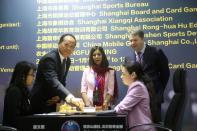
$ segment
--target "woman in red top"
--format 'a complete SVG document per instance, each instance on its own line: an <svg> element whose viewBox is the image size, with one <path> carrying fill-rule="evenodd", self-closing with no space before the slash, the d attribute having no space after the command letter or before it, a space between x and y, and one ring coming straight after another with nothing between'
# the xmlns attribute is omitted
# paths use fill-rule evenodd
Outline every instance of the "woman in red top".
<svg viewBox="0 0 197 131"><path fill-rule="evenodd" d="M108 67L109 65L107 58L104 51L102 47L96 46L92 48L89 55L89 68L85 69L83 73L81 84L81 90L83 101L84 99L85 106L103 106L105 109L110 105L112 98L116 97L117 93L117 87L115 75L115 71L111 68Z"/></svg>

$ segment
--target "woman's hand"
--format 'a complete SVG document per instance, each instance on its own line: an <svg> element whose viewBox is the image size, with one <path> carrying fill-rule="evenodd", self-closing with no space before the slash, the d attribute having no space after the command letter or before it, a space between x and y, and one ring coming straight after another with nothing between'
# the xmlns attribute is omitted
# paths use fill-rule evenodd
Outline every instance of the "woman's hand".
<svg viewBox="0 0 197 131"><path fill-rule="evenodd" d="M109 105L108 102L104 101L102 108L104 110L108 110Z"/></svg>

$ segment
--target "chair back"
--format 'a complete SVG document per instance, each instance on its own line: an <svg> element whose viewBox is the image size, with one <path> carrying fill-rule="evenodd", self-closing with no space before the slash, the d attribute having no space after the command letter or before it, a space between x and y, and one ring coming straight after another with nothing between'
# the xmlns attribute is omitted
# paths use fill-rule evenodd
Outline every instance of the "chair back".
<svg viewBox="0 0 197 131"><path fill-rule="evenodd" d="M171 131L181 131L181 127L184 114L184 112L186 101L186 71L183 69L176 69L173 75L173 85L174 93L175 93L171 101L166 113L164 121L164 126L169 128L173 130Z"/></svg>

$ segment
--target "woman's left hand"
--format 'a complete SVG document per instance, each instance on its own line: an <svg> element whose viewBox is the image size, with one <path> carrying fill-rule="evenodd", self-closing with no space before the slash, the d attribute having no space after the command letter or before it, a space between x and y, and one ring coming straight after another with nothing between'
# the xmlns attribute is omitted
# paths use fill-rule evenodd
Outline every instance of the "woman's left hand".
<svg viewBox="0 0 197 131"><path fill-rule="evenodd" d="M106 102L104 102L102 108L104 110L108 110L108 103Z"/></svg>

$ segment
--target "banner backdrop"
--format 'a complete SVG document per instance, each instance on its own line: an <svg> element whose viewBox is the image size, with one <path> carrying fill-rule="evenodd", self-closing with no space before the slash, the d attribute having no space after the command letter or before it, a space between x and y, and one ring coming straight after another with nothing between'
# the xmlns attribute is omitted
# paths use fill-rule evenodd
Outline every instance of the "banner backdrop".
<svg viewBox="0 0 197 131"><path fill-rule="evenodd" d="M134 28L139 27L145 31L145 38L146 44L154 46L162 49L168 58L171 72L170 78L165 93L165 103L162 105L164 114L173 95L172 86L172 76L176 68L183 68L187 70L188 103L185 111L184 124L184 129L194 128L197 124L197 90L196 86L197 70L197 61L196 57L197 45L197 4L196 0L164 0L115 0L27 0L14 1L10 0L1 0L0 9L0 95L0 120L2 122L4 94L9 82L14 66L18 61L25 60L38 64L41 57L51 50L56 49L59 38L63 33L71 33L75 35L77 39L77 46L75 51L71 57L72 63L67 79L68 89L76 96L81 97L80 92L80 83L83 71L88 65L88 55L91 48L96 45L103 47L108 58L111 67L116 68L119 88L119 97L118 102L123 98L126 93L126 89L120 78L120 66L123 61L125 56L132 56L133 52L129 45L128 36L130 31Z"/></svg>

